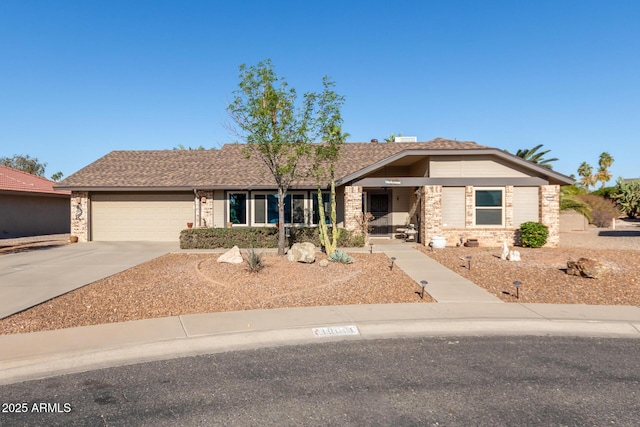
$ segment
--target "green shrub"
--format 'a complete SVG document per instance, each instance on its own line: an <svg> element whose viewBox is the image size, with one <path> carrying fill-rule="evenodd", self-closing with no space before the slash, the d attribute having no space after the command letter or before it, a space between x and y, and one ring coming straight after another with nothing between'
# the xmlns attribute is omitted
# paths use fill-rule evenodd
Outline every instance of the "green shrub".
<svg viewBox="0 0 640 427"><path fill-rule="evenodd" d="M278 248L278 229L273 227L235 227L231 228L203 228L182 230L180 237L180 249L204 249L231 248L235 245L241 248ZM317 227L290 228L289 246L294 243L311 242L321 248ZM365 243L364 236L356 235L345 229L340 229L340 236L338 242L338 247L363 247Z"/></svg>
<svg viewBox="0 0 640 427"><path fill-rule="evenodd" d="M539 248L546 244L548 235L548 227L538 222L526 222L521 224L519 231L520 244L524 247Z"/></svg>
<svg viewBox="0 0 640 427"><path fill-rule="evenodd" d="M291 245L295 243L310 242L319 247L322 247L319 237L318 227L305 227L303 228L292 228L290 232L289 244ZM363 235L358 235L346 229L339 228L339 236L337 244L338 247L363 247L365 243L365 239ZM328 230L331 234L331 229Z"/></svg>
<svg viewBox="0 0 640 427"><path fill-rule="evenodd" d="M616 187L604 187L589 193L593 195L602 197L606 199L611 199L612 194L615 194L616 190Z"/></svg>
<svg viewBox="0 0 640 427"><path fill-rule="evenodd" d="M259 272L264 266L263 259L263 255L256 252L254 248L250 248L247 252L245 260L248 266L249 271L255 273Z"/></svg>
<svg viewBox="0 0 640 427"><path fill-rule="evenodd" d="M350 256L343 251L341 250L336 250L328 257L329 261L336 262L338 262L346 264L352 264L354 261L353 257Z"/></svg>
<svg viewBox="0 0 640 427"><path fill-rule="evenodd" d="M182 230L180 237L180 245L181 249L202 249L231 248L236 245L241 248L278 248L278 237L276 228L268 227L238 227L236 228L212 228L190 229Z"/></svg>

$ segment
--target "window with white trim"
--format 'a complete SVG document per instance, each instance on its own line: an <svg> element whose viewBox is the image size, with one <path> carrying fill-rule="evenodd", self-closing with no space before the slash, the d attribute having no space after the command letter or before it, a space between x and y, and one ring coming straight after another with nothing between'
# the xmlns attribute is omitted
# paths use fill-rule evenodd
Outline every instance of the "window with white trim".
<svg viewBox="0 0 640 427"><path fill-rule="evenodd" d="M227 197L228 211L228 221L234 225L248 225L248 214L247 216L248 208L248 192L229 192Z"/></svg>
<svg viewBox="0 0 640 427"><path fill-rule="evenodd" d="M504 188L478 188L474 190L474 210L475 226L499 227L504 225Z"/></svg>

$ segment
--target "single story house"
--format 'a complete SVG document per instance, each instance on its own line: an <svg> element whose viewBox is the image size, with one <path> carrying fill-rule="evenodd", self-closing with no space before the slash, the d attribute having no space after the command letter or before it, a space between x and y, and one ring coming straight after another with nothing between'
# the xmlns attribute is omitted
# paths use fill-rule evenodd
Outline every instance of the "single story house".
<svg viewBox="0 0 640 427"><path fill-rule="evenodd" d="M54 190L54 181L5 166L0 165L0 239L40 235L69 233L70 229L70 191L60 190Z"/></svg>
<svg viewBox="0 0 640 427"><path fill-rule="evenodd" d="M549 245L557 245L559 238L559 185L574 183L571 178L498 149L477 144L439 138L426 142L344 143L336 167L337 211L339 226L356 231L361 230L362 212L369 212L375 217L371 224L373 237L392 237L408 223L415 225L419 242L428 243L433 236L444 236L450 246L462 239L476 238L482 246L500 246L504 240L513 242L517 228L525 221L539 221L550 227ZM228 144L217 150L113 151L65 179L56 187L72 191L71 232L82 240L176 240L181 230L191 223L196 227L232 227L255 226L274 227L277 220L277 195L275 181L258 156L246 157L244 144ZM312 226L318 223L316 184L310 177L297 181L287 193L285 214L287 226Z"/></svg>

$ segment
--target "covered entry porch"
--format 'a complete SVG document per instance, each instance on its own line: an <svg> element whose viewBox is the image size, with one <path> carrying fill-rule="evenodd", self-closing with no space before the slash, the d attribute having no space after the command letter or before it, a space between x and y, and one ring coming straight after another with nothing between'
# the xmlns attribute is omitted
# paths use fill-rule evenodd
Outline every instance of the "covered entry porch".
<svg viewBox="0 0 640 427"><path fill-rule="evenodd" d="M403 185L401 180L383 180L382 186L362 186L362 213L370 213L373 217L369 223L369 233L371 237L378 238L418 240L417 233L419 229L420 214L420 194L419 187L409 184Z"/></svg>

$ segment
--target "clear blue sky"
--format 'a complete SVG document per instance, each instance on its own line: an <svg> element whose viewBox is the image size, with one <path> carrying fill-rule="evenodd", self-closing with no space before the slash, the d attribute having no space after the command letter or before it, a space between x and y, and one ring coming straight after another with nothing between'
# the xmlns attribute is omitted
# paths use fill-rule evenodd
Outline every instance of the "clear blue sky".
<svg viewBox="0 0 640 427"><path fill-rule="evenodd" d="M596 168L600 152L607 151L616 159L611 170L614 177L640 177L640 0L612 0L326 1L123 1L1 0L0 9L0 157L26 153L48 163L46 176L62 170L66 177L114 149L170 149L178 145L216 147L234 139L223 124L229 120L225 109L238 83L238 66L271 58L277 73L300 92L321 90L321 76L330 75L346 99L343 114L350 141L367 141L397 132L424 141L437 137L474 141L513 152L542 143L558 159L553 168L569 175L585 160Z"/></svg>

